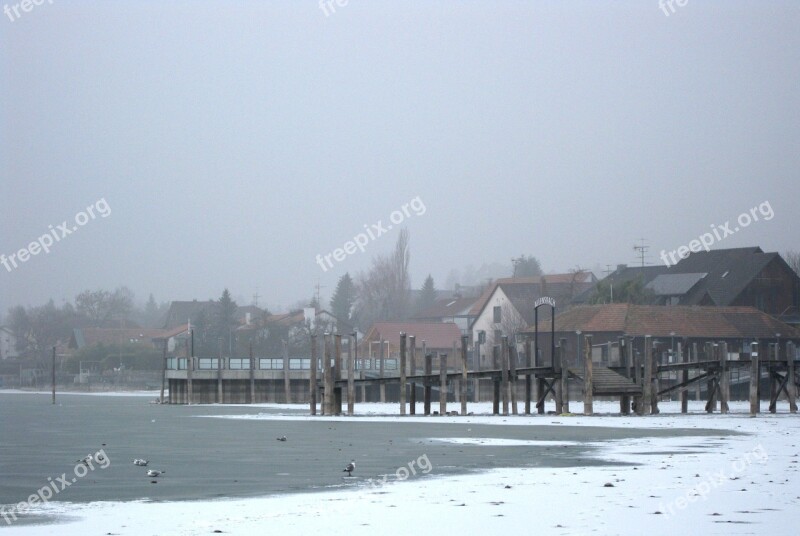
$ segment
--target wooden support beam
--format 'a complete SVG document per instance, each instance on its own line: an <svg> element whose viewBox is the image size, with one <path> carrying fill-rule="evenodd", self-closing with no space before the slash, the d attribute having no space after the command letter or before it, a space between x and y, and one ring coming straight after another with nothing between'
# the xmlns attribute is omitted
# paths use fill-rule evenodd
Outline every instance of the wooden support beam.
<svg viewBox="0 0 800 536"><path fill-rule="evenodd" d="M652 384L653 370L652 347L652 338L650 335L646 335L644 341L644 350L642 358L644 362L644 371L642 381L642 412L647 415L651 414L652 408Z"/></svg>
<svg viewBox="0 0 800 536"><path fill-rule="evenodd" d="M317 370L318 364L316 339L318 338L313 333L310 337L310 344L311 358L309 380L309 395L310 415L316 415L317 411Z"/></svg>
<svg viewBox="0 0 800 536"><path fill-rule="evenodd" d="M623 375L630 378L630 366L628 346L624 337L618 337L618 345L620 361L620 365L624 371ZM630 395L621 395L620 400L620 413L624 415L629 415L631 410L631 402Z"/></svg>
<svg viewBox="0 0 800 536"><path fill-rule="evenodd" d="M324 380L324 389L323 394L324 398L322 414L329 416L333 414L334 397L333 390L334 381L331 360L331 346L329 334L327 333L323 335L324 353L324 362L323 366Z"/></svg>
<svg viewBox="0 0 800 536"><path fill-rule="evenodd" d="M501 352L501 380L502 384L501 388L502 402L502 414L506 417L509 413L509 401L510 395L508 371L508 367L509 363L508 358L508 336L502 336L501 341L502 341Z"/></svg>
<svg viewBox="0 0 800 536"><path fill-rule="evenodd" d="M447 382L447 354L443 352L439 354L439 372L440 376L439 387L439 391L440 415L446 415L447 411L447 395L448 391Z"/></svg>
<svg viewBox="0 0 800 536"><path fill-rule="evenodd" d="M347 375L347 393L348 415L354 415L355 397L355 385L354 381L355 371L355 367L357 336L357 335L353 335L348 346Z"/></svg>
<svg viewBox="0 0 800 536"><path fill-rule="evenodd" d="M468 385L467 380L468 376L467 349L468 337L464 334L461 338L461 352L462 376L460 384L460 388L461 394L460 398L461 408L461 416L467 416L467 387Z"/></svg>
<svg viewBox="0 0 800 536"><path fill-rule="evenodd" d="M553 354L553 367L555 375L555 388L554 393L556 414L560 414L564 413L564 409L563 404L564 398L563 394L565 390L566 383L566 377L567 371L562 368L563 358L565 350L566 339L561 338L559 346Z"/></svg>
<svg viewBox="0 0 800 536"><path fill-rule="evenodd" d="M497 416L500 412L499 410L500 402L500 394L501 388L499 379L495 377L493 380L493 414ZM500 355L500 347L495 344L492 349L493 353L493 369L496 370L501 369L499 353Z"/></svg>
<svg viewBox="0 0 800 536"><path fill-rule="evenodd" d="M787 395L790 413L797 413L797 405L796 401L797 395L797 386L795 378L795 366L796 348L794 343L790 341L787 344L787 351L786 356L788 380L787 387Z"/></svg>
<svg viewBox="0 0 800 536"><path fill-rule="evenodd" d="M716 388L718 384L718 375L710 377L707 383L707 400L706 409L707 413L713 413L717 408ZM711 361L718 361L718 358L716 354L717 346L710 342L706 342L705 349L706 360Z"/></svg>
<svg viewBox="0 0 800 536"><path fill-rule="evenodd" d="M190 349L190 341L189 339L186 340L187 366L187 404L190 405L192 404L193 394L193 383L192 374L194 366L193 359ZM190 336L193 340L193 331ZM192 342L191 346L193 346Z"/></svg>
<svg viewBox="0 0 800 536"><path fill-rule="evenodd" d="M400 415L402 416L406 415L406 353L407 349L406 346L407 342L405 333L400 333L400 364L399 362L400 371L399 398L400 402Z"/></svg>
<svg viewBox="0 0 800 536"><path fill-rule="evenodd" d="M424 366L424 373L426 377L424 388L423 402L424 404L424 415L431 415L431 392L432 388L431 384L432 368L432 362L433 358L432 354L425 353L424 357L425 361ZM423 340L423 349L425 349L425 343Z"/></svg>
<svg viewBox="0 0 800 536"><path fill-rule="evenodd" d="M641 354L637 354L633 346L634 339L631 337L630 344L630 354L634 369L634 377L635 383L643 389L643 375ZM634 410L637 415L644 415L643 395L634 395Z"/></svg>
<svg viewBox="0 0 800 536"><path fill-rule="evenodd" d="M678 341L678 353L683 363L688 363L689 357L689 348L686 343ZM680 392L681 411L682 415L688 413L688 390L683 388ZM681 371L681 381L684 383L688 382L689 378L689 369L687 368Z"/></svg>
<svg viewBox="0 0 800 536"><path fill-rule="evenodd" d="M291 401L290 382L289 369L290 371L289 363L288 342L283 340L283 367L284 389L284 402L290 405Z"/></svg>
<svg viewBox="0 0 800 536"><path fill-rule="evenodd" d="M584 356L585 369L584 374L584 415L593 415L593 370L592 347L592 336L588 334L584 336L584 349L585 347Z"/></svg>
<svg viewBox="0 0 800 536"><path fill-rule="evenodd" d="M532 374L525 374L525 406L524 411L526 415L531 414L531 405L533 381ZM532 344L530 338L526 338L524 350L525 352L525 366L530 368L532 366Z"/></svg>
<svg viewBox="0 0 800 536"><path fill-rule="evenodd" d="M567 338L562 338L560 342L561 343L557 350L559 357L559 365L561 372L561 377L559 381L560 389L561 412L558 413L570 413L569 375L567 353Z"/></svg>
<svg viewBox="0 0 800 536"><path fill-rule="evenodd" d="M760 410L760 402L758 392L758 386L760 378L759 353L759 345L756 341L751 344L751 356L750 379L749 393L750 407L750 415L754 416L758 414Z"/></svg>
<svg viewBox="0 0 800 536"><path fill-rule="evenodd" d="M729 414L730 383L730 377L728 367L728 347L726 342L721 342L718 346L719 357L720 361L720 412L723 414Z"/></svg>
<svg viewBox="0 0 800 536"><path fill-rule="evenodd" d="M516 345L509 345L508 350L509 374L509 389L511 405L511 412L514 416L518 414L517 394L517 381L516 364L518 356L516 348Z"/></svg>
<svg viewBox="0 0 800 536"><path fill-rule="evenodd" d="M772 363L767 364L770 389L770 403L768 407L769 412L773 414L777 413L777 400L780 395L780 387L774 371L774 367ZM780 344L778 341L775 345L775 354L771 361L777 361L781 360L780 353Z"/></svg>
<svg viewBox="0 0 800 536"><path fill-rule="evenodd" d="M385 373L385 342L382 336L380 338L379 361L379 374L380 378L383 378ZM386 387L384 383L381 383L379 387L380 399L381 404L386 402Z"/></svg>
<svg viewBox="0 0 800 536"><path fill-rule="evenodd" d="M659 399L658 393L660 385L659 384L659 373L658 369L660 350L657 344L654 343L651 353L652 365L652 372L653 376L651 392L651 414L659 414L660 412L658 405Z"/></svg>
<svg viewBox="0 0 800 536"><path fill-rule="evenodd" d="M410 375L415 376L417 372L416 365L416 339L414 335L409 335L410 355ZM409 410L411 415L415 415L416 411L416 383L412 382L410 386L409 400L410 404Z"/></svg>

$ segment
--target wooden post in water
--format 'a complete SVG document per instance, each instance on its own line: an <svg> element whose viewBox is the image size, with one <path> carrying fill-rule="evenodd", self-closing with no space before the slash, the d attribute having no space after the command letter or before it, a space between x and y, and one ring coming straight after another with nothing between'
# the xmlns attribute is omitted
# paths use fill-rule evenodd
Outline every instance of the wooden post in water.
<svg viewBox="0 0 800 536"><path fill-rule="evenodd" d="M657 414L660 412L658 406L659 379L658 368L660 351L657 344L654 342L651 354L652 363L653 385L651 391L651 414Z"/></svg>
<svg viewBox="0 0 800 536"><path fill-rule="evenodd" d="M652 338L650 335L646 335L643 357L644 363L644 370L642 386L642 412L647 415L651 414L652 406L652 377L653 373L652 344Z"/></svg>
<svg viewBox="0 0 800 536"><path fill-rule="evenodd" d="M219 342L218 358L217 375L217 403L223 403L223 397L222 374L223 365L222 346L222 340L220 337ZM166 356L166 345L164 351Z"/></svg>
<svg viewBox="0 0 800 536"><path fill-rule="evenodd" d="M517 393L517 369L516 364L518 357L516 346L516 344L510 344L508 350L509 354L508 358L509 364L509 386L511 405L511 412L514 416L518 414Z"/></svg>
<svg viewBox="0 0 800 536"><path fill-rule="evenodd" d="M416 354L415 335L409 336L410 352L410 372L411 376L415 376L417 372L416 363ZM409 397L410 406L409 408L411 416L416 414L416 382L411 382Z"/></svg>
<svg viewBox="0 0 800 536"><path fill-rule="evenodd" d="M311 358L309 378L309 395L310 415L316 415L317 411L317 370L318 364L316 338L317 340L316 334L311 334L310 339L310 344Z"/></svg>
<svg viewBox="0 0 800 536"><path fill-rule="evenodd" d="M494 377L493 380L493 415L499 415L500 399L500 378ZM500 347L495 344L492 349L493 363L493 369L498 370L501 368L500 363Z"/></svg>
<svg viewBox="0 0 800 536"><path fill-rule="evenodd" d="M592 348L592 335L588 334L584 336L585 342L584 346L585 350L584 361L585 359L584 388L584 415L593 415L593 371Z"/></svg>
<svg viewBox="0 0 800 536"><path fill-rule="evenodd" d="M720 373L720 412L723 414L729 414L730 383L730 377L728 369L728 349L726 341L719 343Z"/></svg>
<svg viewBox="0 0 800 536"><path fill-rule="evenodd" d="M553 355L553 368L555 373L554 382L555 383L554 394L555 408L556 414L560 414L564 413L563 403L564 399L563 394L565 381L564 380L564 370L562 366L563 362L563 353L565 350L566 340L562 338L559 345Z"/></svg>
<svg viewBox="0 0 800 536"><path fill-rule="evenodd" d="M527 415L531 414L531 407L532 389L533 385L532 380L532 375L529 373L525 375L525 414ZM526 338L525 343L525 366L528 368L532 367L532 347L530 338Z"/></svg>
<svg viewBox="0 0 800 536"><path fill-rule="evenodd" d="M160 403L163 404L164 402L164 397L166 377L167 365L167 351L168 341L165 337L164 342L162 360L162 372L160 398Z"/></svg>
<svg viewBox="0 0 800 536"><path fill-rule="evenodd" d="M770 389L770 397L769 412L775 414L777 411L777 403L779 396L780 398L779 384L775 376L775 367L772 363L768 363L768 373ZM775 354L772 360L773 362L781 360L781 351L780 342L779 338L775 345Z"/></svg>
<svg viewBox="0 0 800 536"><path fill-rule="evenodd" d="M187 358L187 405L191 405L193 396L193 384L192 380L193 364L193 331L190 331L190 337L186 340Z"/></svg>
<svg viewBox="0 0 800 536"><path fill-rule="evenodd" d="M716 408L715 383L712 378L707 381L707 403L705 408L707 413L712 413ZM705 347L706 361L718 361L718 357L716 351L716 345L710 342L706 342Z"/></svg>
<svg viewBox="0 0 800 536"><path fill-rule="evenodd" d="M795 367L796 347L794 343L790 341L787 341L786 359L787 365L787 380L786 387L790 413L797 413L797 405L796 401L797 395L797 386L795 382Z"/></svg>
<svg viewBox="0 0 800 536"><path fill-rule="evenodd" d="M337 333L334 336L334 369L333 374L334 382L342 380L342 363L341 340L341 334ZM334 406L334 415L341 415L343 405L342 398L342 391L341 387L336 387L335 382L333 386Z"/></svg>
<svg viewBox="0 0 800 536"><path fill-rule="evenodd" d="M447 400L447 353L439 353L439 372L440 376L439 389L440 415L445 415L447 412L446 406Z"/></svg>
<svg viewBox="0 0 800 536"><path fill-rule="evenodd" d="M380 378L384 378L385 372L385 342L382 336L380 337L379 364L379 374ZM385 404L386 400L386 388L385 383L381 382L379 387L380 397L380 402Z"/></svg>
<svg viewBox="0 0 800 536"><path fill-rule="evenodd" d="M461 350L462 372L462 378L460 384L460 388L461 394L460 398L461 408L461 416L467 416L467 380L468 376L467 349L468 338L466 335L462 335L461 340Z"/></svg>
<svg viewBox="0 0 800 536"><path fill-rule="evenodd" d="M255 386L255 361L253 356L252 341L249 346L249 395L250 403L256 403Z"/></svg>
<svg viewBox="0 0 800 536"><path fill-rule="evenodd" d="M750 407L750 415L754 416L758 414L760 410L760 402L758 392L758 386L760 378L759 353L759 346L758 342L753 342L751 345L751 356L750 379L749 393Z"/></svg>
<svg viewBox="0 0 800 536"><path fill-rule="evenodd" d="M432 375L432 362L433 358L432 354L426 353L424 355L425 362L424 365L424 371L425 379L423 395L424 415L431 415L431 401L432 387L431 383ZM423 341L423 350L425 350L425 341Z"/></svg>
<svg viewBox="0 0 800 536"><path fill-rule="evenodd" d="M686 341L682 342L678 341L678 353L681 357L681 361L684 365L689 362L689 348ZM684 387L680 393L681 411L682 415L688 413L688 387ZM685 383L689 381L689 372L688 368L684 368L681 373L681 381Z"/></svg>
<svg viewBox="0 0 800 536"><path fill-rule="evenodd" d="M559 358L559 364L561 372L561 380L558 382L560 395L559 396L561 408L561 413L570 413L569 373L567 354L567 339L562 337L561 343L557 351Z"/></svg>
<svg viewBox="0 0 800 536"><path fill-rule="evenodd" d="M55 371L56 367L56 348L54 345L52 348L52 375L51 379L52 393L52 404L55 405L56 399L56 375ZM163 399L163 391L162 393L162 401Z"/></svg>
<svg viewBox="0 0 800 536"><path fill-rule="evenodd" d="M400 403L400 415L406 415L406 338L406 334L401 332L400 337L400 364L399 362L400 374L399 397Z"/></svg>
<svg viewBox="0 0 800 536"><path fill-rule="evenodd" d="M636 353L634 345L634 338L631 338L630 343L630 352L634 370L634 376L635 382L643 391L644 389L642 365L641 354ZM643 397L642 395L634 395L634 410L637 415L644 415Z"/></svg>
<svg viewBox="0 0 800 536"><path fill-rule="evenodd" d="M291 404L290 377L289 373L290 369L290 360L288 350L288 342L284 340L282 345L283 357L283 364L284 396L284 400L286 404Z"/></svg>
<svg viewBox="0 0 800 536"><path fill-rule="evenodd" d="M501 380L502 384L501 388L502 402L502 414L506 417L509 413L509 403L510 393L508 371L509 362L508 357L509 352L508 347L508 336L502 336L501 341L502 341L501 352Z"/></svg>
<svg viewBox="0 0 800 536"><path fill-rule="evenodd" d="M357 332L354 332L348 346L348 355L347 370L348 374L347 383L347 393L348 415L354 415L355 397L355 386L354 382L355 370L355 363L357 352Z"/></svg>
<svg viewBox="0 0 800 536"><path fill-rule="evenodd" d="M629 377L630 367L628 355L629 354L627 345L624 337L618 337L618 345L620 360L620 365L622 368L626 377ZM620 413L623 415L629 415L631 410L630 395L621 395L620 400Z"/></svg>
<svg viewBox="0 0 800 536"><path fill-rule="evenodd" d="M333 414L333 373L331 365L331 357L330 338L328 332L323 335L324 347L323 380L324 385L323 389L323 409L322 413L329 416Z"/></svg>

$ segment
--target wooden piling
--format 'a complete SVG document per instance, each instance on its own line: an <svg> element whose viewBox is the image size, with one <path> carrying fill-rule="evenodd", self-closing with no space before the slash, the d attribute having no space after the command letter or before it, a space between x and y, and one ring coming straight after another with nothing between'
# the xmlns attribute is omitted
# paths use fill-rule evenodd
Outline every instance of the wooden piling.
<svg viewBox="0 0 800 536"><path fill-rule="evenodd" d="M712 376L707 382L707 394L706 413L712 413L716 408L716 385ZM710 342L705 343L705 353L707 361L718 361L717 350L717 346Z"/></svg>
<svg viewBox="0 0 800 536"><path fill-rule="evenodd" d="M643 392L644 386L642 364L641 354L637 354L634 347L634 339L631 337L630 344L630 352L634 370L634 379L636 384L640 387ZM637 415L644 415L643 395L634 395L633 399L634 401L634 410Z"/></svg>
<svg viewBox="0 0 800 536"><path fill-rule="evenodd" d="M223 403L223 387L222 380L223 360L221 344L222 340L223 339L219 339L220 345L218 354L217 377L217 387L216 400L219 404ZM163 352L166 357L166 345Z"/></svg>
<svg viewBox="0 0 800 536"><path fill-rule="evenodd" d="M585 364L584 383L584 415L593 415L593 370L592 347L592 336L588 334L584 336L585 342L584 346L585 350L584 360Z"/></svg>
<svg viewBox="0 0 800 536"><path fill-rule="evenodd" d="M557 392L560 394L558 398L561 410L557 413L570 413L569 373L567 353L567 339L562 337L560 346L556 349L559 356L559 365L561 372L561 379L557 382L558 387Z"/></svg>
<svg viewBox="0 0 800 536"><path fill-rule="evenodd" d="M564 380L565 370L562 369L563 357L563 351L565 350L566 340L562 338L559 345L553 355L553 360L554 380L555 386L554 390L555 408L556 414L561 414L564 412L563 403L563 394L565 381Z"/></svg>
<svg viewBox="0 0 800 536"><path fill-rule="evenodd" d="M751 356L750 379L749 393L750 407L750 415L754 416L758 414L760 410L760 402L758 392L758 386L760 378L759 353L759 345L756 341L751 344Z"/></svg>
<svg viewBox="0 0 800 536"><path fill-rule="evenodd" d="M501 352L501 376L502 414L506 417L509 413L509 403L510 393L508 371L508 367L509 363L508 358L509 351L508 350L508 336L502 336L501 341L502 341Z"/></svg>
<svg viewBox="0 0 800 536"><path fill-rule="evenodd" d="M379 374L380 378L384 378L385 372L385 342L381 336L380 341L379 360L380 358L379 367ZM380 397L380 402L385 404L386 400L386 387L384 383L380 383L379 389Z"/></svg>
<svg viewBox="0 0 800 536"><path fill-rule="evenodd" d="M167 367L167 351L168 339L165 338L163 346L162 367L161 387L160 396L160 403L163 404L164 402L164 397L166 377Z"/></svg>
<svg viewBox="0 0 800 536"><path fill-rule="evenodd" d="M628 357L628 348L624 337L618 337L618 345L620 360L620 366L622 367L625 376L629 377L630 367ZM620 400L620 413L624 415L629 415L631 410L630 395L621 395Z"/></svg>
<svg viewBox="0 0 800 536"><path fill-rule="evenodd" d="M678 341L678 354L681 358L681 362L685 364L689 362L689 349L688 345ZM680 391L681 413L686 415L688 412L688 386ZM689 381L689 371L687 367L681 371L681 382L685 383Z"/></svg>
<svg viewBox="0 0 800 536"><path fill-rule="evenodd" d="M310 344L311 358L309 380L309 395L310 415L316 415L317 411L317 370L318 364L316 340L316 335L312 334L310 337Z"/></svg>
<svg viewBox="0 0 800 536"><path fill-rule="evenodd" d="M334 336L334 359L333 380L334 382L342 380L342 355L341 334L336 333ZM342 391L341 387L336 387L335 382L333 385L334 407L334 415L341 415L342 411Z"/></svg>
<svg viewBox="0 0 800 536"><path fill-rule="evenodd" d="M52 348L52 359L51 378L52 398L51 402L54 406L56 402L56 372L55 374L56 366L56 348L54 345ZM162 393L162 400L163 398L163 391Z"/></svg>
<svg viewBox="0 0 800 536"><path fill-rule="evenodd" d="M499 378L495 377L493 379L493 415L499 415L501 383ZM500 355L500 347L495 344L492 349L493 353L493 366L494 370L499 370L501 367L499 353Z"/></svg>
<svg viewBox="0 0 800 536"><path fill-rule="evenodd" d="M728 347L726 342L721 342L718 347L720 362L720 386L719 390L720 396L720 412L723 414L729 414L730 383L730 377L728 367Z"/></svg>
<svg viewBox="0 0 800 536"><path fill-rule="evenodd" d="M186 360L187 374L187 405L191 405L193 396L193 382L192 378L193 364L193 360L191 355L192 351L190 351L190 340L193 336L193 333L190 332L190 338L186 340L186 352L187 356Z"/></svg>
<svg viewBox="0 0 800 536"><path fill-rule="evenodd" d="M432 387L431 383L432 369L432 362L433 358L432 354L425 353L424 357L425 361L424 366L424 370L425 380L423 397L424 411L424 415L431 415L431 401ZM423 340L423 348L425 347L425 343Z"/></svg>
<svg viewBox="0 0 800 536"><path fill-rule="evenodd" d="M447 353L439 353L439 375L440 373L439 391L440 415L445 415L447 412Z"/></svg>
<svg viewBox="0 0 800 536"><path fill-rule="evenodd" d="M417 372L416 363L416 351L415 338L414 334L409 336L410 354L410 375L415 376ZM416 383L411 381L410 388L409 398L410 406L409 405L410 415L416 415Z"/></svg>
<svg viewBox="0 0 800 536"><path fill-rule="evenodd" d="M355 397L355 386L354 382L356 353L357 335L354 334L348 346L348 353L347 372L348 376L347 381L347 397L348 409L347 413L351 416L354 415Z"/></svg>
<svg viewBox="0 0 800 536"><path fill-rule="evenodd" d="M774 365L771 363L767 364L770 390L770 397L769 412L773 414L777 413L777 402L780 395L779 384L777 380ZM775 345L775 354L771 361L781 361L780 346L780 341L778 340Z"/></svg>
<svg viewBox="0 0 800 536"><path fill-rule="evenodd" d="M524 411L526 415L531 415L532 386L533 387L532 377L530 373L525 375L525 407ZM526 338L524 347L525 355L525 366L528 368L532 367L532 346L530 338Z"/></svg>
<svg viewBox="0 0 800 536"><path fill-rule="evenodd" d="M517 377L516 366L518 355L515 344L513 345L509 345L509 385L511 404L511 412L514 416L518 414L517 393Z"/></svg>
<svg viewBox="0 0 800 536"><path fill-rule="evenodd" d="M284 397L285 403L290 404L291 402L290 379L290 365L288 349L288 342L283 340L283 368L284 390Z"/></svg>
<svg viewBox="0 0 800 536"><path fill-rule="evenodd" d="M406 334L401 332L400 337L400 361L399 365L400 371L399 397L400 403L400 415L402 416L406 415L406 343L407 345Z"/></svg>
<svg viewBox="0 0 800 536"><path fill-rule="evenodd" d="M797 413L797 405L796 401L797 395L797 385L795 381L795 367L796 347L794 343L788 340L787 345L786 357L787 367L787 380L786 387L790 413Z"/></svg>
<svg viewBox="0 0 800 536"><path fill-rule="evenodd" d="M651 354L652 364L652 372L653 376L651 394L651 414L658 414L660 411L658 407L659 377L658 369L660 350L654 342Z"/></svg>
<svg viewBox="0 0 800 536"><path fill-rule="evenodd" d="M467 389L468 385L467 381L468 375L467 350L468 337L464 334L461 338L461 352L462 372L462 376L460 384L460 388L461 394L460 398L461 408L461 416L467 416Z"/></svg>
<svg viewBox="0 0 800 536"><path fill-rule="evenodd" d="M324 376L324 381L323 414L328 416L333 415L334 396L333 389L333 374L331 362L331 347L329 334L324 334L324 362L323 366Z"/></svg>
<svg viewBox="0 0 800 536"><path fill-rule="evenodd" d="M642 383L642 399L641 403L643 413L647 415L651 414L652 408L652 380L653 370L652 347L652 337L646 334L644 343L645 343L643 355L644 365L644 371Z"/></svg>

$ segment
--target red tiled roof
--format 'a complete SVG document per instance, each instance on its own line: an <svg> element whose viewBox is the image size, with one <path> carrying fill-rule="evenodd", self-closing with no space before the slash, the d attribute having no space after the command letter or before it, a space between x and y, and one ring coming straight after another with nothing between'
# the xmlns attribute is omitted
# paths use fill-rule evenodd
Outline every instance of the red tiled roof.
<svg viewBox="0 0 800 536"><path fill-rule="evenodd" d="M454 343L460 344L461 331L455 323L426 322L377 322L372 325L365 336L363 341L371 341L383 339L389 341L392 346L399 347L401 333L416 337L416 343L418 347L425 341L428 348L451 348Z"/></svg>
<svg viewBox="0 0 800 536"><path fill-rule="evenodd" d="M607 304L578 306L557 316L555 328L556 332L573 332L578 330L588 333L622 333L633 336L650 335L660 337L674 336L692 338L774 338L777 332L784 338L800 339L800 331L752 307L655 306L651 305ZM540 321L539 332L550 331L550 320ZM534 331L532 326L527 331Z"/></svg>

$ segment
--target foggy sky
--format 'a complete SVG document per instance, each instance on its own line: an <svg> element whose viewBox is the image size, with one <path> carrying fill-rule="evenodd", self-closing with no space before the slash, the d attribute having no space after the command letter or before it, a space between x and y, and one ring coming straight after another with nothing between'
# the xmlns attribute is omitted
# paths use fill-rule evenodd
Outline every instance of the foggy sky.
<svg viewBox="0 0 800 536"><path fill-rule="evenodd" d="M441 287L450 271L532 253L548 272L637 262L632 246L640 236L648 239L652 264L662 249L672 250L766 201L775 214L713 244L719 248L760 245L765 251L799 250L798 172L800 160L800 3L691 0L667 17L656 0L563 2L351 1L326 17L316 1L224 2L55 2L37 6L16 20L0 19L0 254L10 255L102 198L112 214L96 218L10 272L0 266L0 307L68 300L82 290L128 285L143 301L151 291L158 301L218 297L224 287L247 299L258 289L261 304L275 308L311 296L318 281L328 299L340 275L368 269L372 255L389 252L398 236L397 226L324 272L314 258L329 253L418 196L426 212L404 218L410 234L412 279L417 288L429 271Z"/></svg>

